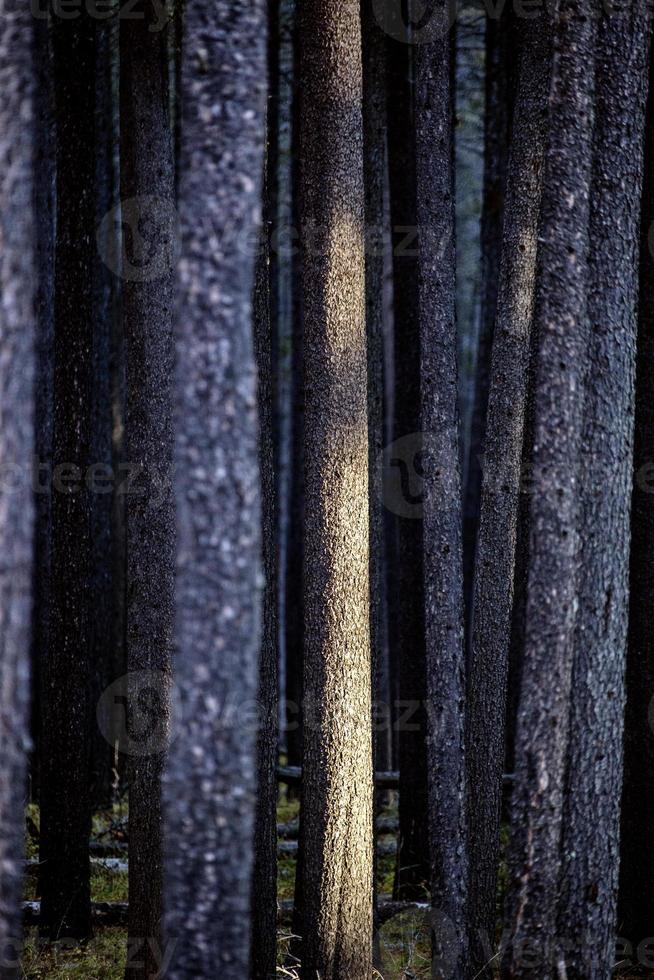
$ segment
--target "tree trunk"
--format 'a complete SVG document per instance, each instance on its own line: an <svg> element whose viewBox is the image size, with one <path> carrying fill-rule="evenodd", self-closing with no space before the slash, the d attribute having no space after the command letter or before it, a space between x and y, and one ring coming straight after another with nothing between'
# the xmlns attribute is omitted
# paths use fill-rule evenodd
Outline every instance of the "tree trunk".
<svg viewBox="0 0 654 980"><path fill-rule="evenodd" d="M425 466L423 519L426 685L428 728L427 749L432 921L432 980L467 980L467 850L465 808L464 722L465 674L461 480L459 464L459 447L454 226L453 118L451 92L450 37L443 31L433 40L415 47L415 149L419 275L418 308L420 334L421 410ZM445 15L446 5L438 5L438 15Z"/></svg>
<svg viewBox="0 0 654 980"><path fill-rule="evenodd" d="M158 973L152 943L161 943L161 920L163 916L161 778L169 725L169 695L173 622L175 522L171 476L173 448L172 415L174 250L175 243L173 150L169 116L167 32L152 30L149 19L120 21L121 195L124 242L122 310L125 345L126 395L125 458L137 476L127 500L126 647L128 673L127 690L130 818L129 935L131 958L126 973L128 980L146 980Z"/></svg>
<svg viewBox="0 0 654 980"><path fill-rule="evenodd" d="M578 613L571 702L569 764L563 824L563 869L558 932L569 942L568 977L610 980L615 960L615 936L619 857L619 833L628 605L628 580L633 453L634 390L638 292L638 243L645 109L650 32L647 13L636 8L625 14L605 14L598 30L596 112L591 200L588 314L591 326L583 435L583 469L581 481L581 540Z"/></svg>
<svg viewBox="0 0 654 980"><path fill-rule="evenodd" d="M393 442L386 452L384 499L387 508L394 514L397 526L397 568L393 584L397 591L392 600L397 620L392 636L399 647L391 652L398 664L400 701L394 721L398 728L400 784L399 811L400 825L398 855L394 887L394 899L423 900L429 886L427 773L425 696L426 686L422 557L422 511L420 387L420 342L417 300L415 165L413 147L410 46L401 40L390 39L388 53L388 149L394 276L394 403Z"/></svg>
<svg viewBox="0 0 654 980"><path fill-rule="evenodd" d="M93 282L95 227L94 198L94 117L95 53L94 20L85 12L73 20L53 18L57 174L56 181L56 213L53 459L50 642L42 667L41 893L42 897L41 933L51 939L86 938L91 933L89 843L91 820L89 785L91 728L90 679L91 628L88 584L91 570L90 495L86 481L91 460L91 413Z"/></svg>
<svg viewBox="0 0 654 980"><path fill-rule="evenodd" d="M305 719L303 747L301 866L302 974L312 980L369 980L372 975L372 817L371 670L369 614L368 437L366 378L364 215L361 35L359 0L305 0L300 12L300 49L302 53L301 178L306 415L305 420Z"/></svg>
<svg viewBox="0 0 654 980"><path fill-rule="evenodd" d="M276 918L277 896L277 807L278 703L276 533L276 504L273 447L272 354L270 308L269 271L268 170L266 161L262 194L263 204L263 228L261 250L257 265L253 304L255 353L258 373L259 435L259 453L261 477L262 523L262 552L265 587L263 602L262 640L259 663L259 683L260 729L258 735L258 795L254 837L255 847L252 894L252 930L256 940L252 947L251 980L269 980L275 976L277 947Z"/></svg>
<svg viewBox="0 0 654 980"><path fill-rule="evenodd" d="M176 455L178 546L176 589L176 675L181 719L171 745L165 784L167 859L166 897L168 933L175 944L169 973L171 980L214 980L217 968L227 977L248 977L250 956L250 906L256 770L256 720L251 709L257 698L257 664L260 641L260 505L255 371L252 332L252 303L255 263L252 241L256 233L265 137L266 13L263 2L189 0L185 12L180 200L182 224L181 305L177 328L178 393Z"/></svg>
<svg viewBox="0 0 654 980"><path fill-rule="evenodd" d="M490 381L491 359L494 338L502 248L504 202L508 160L511 105L509 79L510 66L511 24L507 7L503 16L486 18L486 40L483 201L480 234L481 240L482 288L474 399L470 427L470 441L464 498L463 528L464 590L466 606L466 632L471 628L473 584L480 512L480 502Z"/></svg>
<svg viewBox="0 0 654 980"><path fill-rule="evenodd" d="M650 61L645 150L645 171L641 207L640 266L635 412L634 481L632 502L630 575L631 581L626 682L627 696L625 720L624 769L621 822L618 932L632 944L635 956L639 945L654 935L654 851L652 847L652 813L654 809L654 744L651 701L654 696L654 626L652 618L654 609L654 518L651 474L654 461L654 268L651 230L654 219L654 62ZM637 154L636 147L630 147L632 154Z"/></svg>
<svg viewBox="0 0 654 980"><path fill-rule="evenodd" d="M521 485L521 467L530 355L530 343L543 163L547 130L547 98L550 70L549 32L544 17L521 23L517 89L507 187L497 313L491 370L475 588L467 702L467 742L471 950L473 975L484 968L492 956L495 936L497 876L498 871L509 644L516 550L516 532Z"/></svg>
<svg viewBox="0 0 654 980"><path fill-rule="evenodd" d="M36 232L34 217L34 88L37 72L33 57L33 22L27 6L4 11L0 32L0 79L2 83L0 166L0 318L2 418L0 453L5 474L0 495L2 572L0 576L0 736L3 751L0 779L0 939L2 980L15 980L21 973L18 960L22 940L21 903L24 839L24 804L26 785L30 690L30 640L34 507L29 490L34 439L35 324Z"/></svg>
<svg viewBox="0 0 654 980"><path fill-rule="evenodd" d="M547 152L539 233L540 255L536 286L535 319L538 341L534 442L535 491L531 501L531 547L527 594L526 647L516 745L516 779L513 792L509 872L511 881L506 913L510 939L503 967L506 978L534 976L533 956L538 956L538 976L550 980L560 953L556 946L556 901L561 869L560 841L577 594L578 510L578 482L582 444L583 390L589 331L586 276L589 247L588 225L592 148L596 22L584 0L571 9L558 7L555 13L553 74L550 95L550 140ZM526 957L526 942L532 955Z"/></svg>

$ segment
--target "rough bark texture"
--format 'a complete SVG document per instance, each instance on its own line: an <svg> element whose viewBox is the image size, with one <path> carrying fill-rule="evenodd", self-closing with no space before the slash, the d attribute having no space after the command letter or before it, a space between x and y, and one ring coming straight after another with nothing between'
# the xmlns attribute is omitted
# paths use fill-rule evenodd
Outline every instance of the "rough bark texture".
<svg viewBox="0 0 654 980"><path fill-rule="evenodd" d="M311 980L367 980L372 977L372 814L371 673L369 607L368 451L365 309L364 214L361 35L359 0L305 0L300 9L301 86L301 186L306 409L305 424L305 721L303 747L301 894L302 974Z"/></svg>
<svg viewBox="0 0 654 980"><path fill-rule="evenodd" d="M550 71L549 32L544 17L522 22L515 112L507 184L502 256L491 372L474 599L467 700L467 744L471 952L473 973L483 969L492 955L495 935L497 881L503 768L505 753L505 723L509 638L512 609L518 509L535 279L538 225L547 125L547 96Z"/></svg>
<svg viewBox="0 0 654 980"><path fill-rule="evenodd" d="M473 408L470 423L470 437L463 512L464 591L466 606L466 630L469 631L472 615L473 584L480 512L480 502L490 381L491 359L495 326L501 260L504 201L509 151L510 105L509 73L511 40L508 6L502 16L486 18L485 68L484 170L481 227L482 292Z"/></svg>
<svg viewBox="0 0 654 980"><path fill-rule="evenodd" d="M113 495L110 481L103 481L101 492L95 491L91 496L91 605L93 610L91 643L92 683L92 710L96 709L105 690L114 679L114 630L115 602L112 529ZM104 260L112 243L107 240L97 247L94 254L93 327L92 358L93 362L91 460L98 473L112 472L112 437L111 354L116 308L114 275ZM114 124L113 77L117 55L117 21L98 21L95 26L96 61L94 126L95 132L95 225L101 227L107 236L116 233L113 224L102 220L117 202L117 175L115 165L117 131ZM111 720L104 717L102 725L94 723L91 753L91 803L94 808L110 805L112 794L113 745L107 737Z"/></svg>
<svg viewBox="0 0 654 980"><path fill-rule="evenodd" d="M123 210L123 274L122 309L125 350L126 391L125 456L136 477L127 501L126 650L128 673L127 694L128 728L130 825L129 928L130 949L142 951L132 957L125 976L131 980L144 980L158 973L152 944L161 942L161 921L163 913L161 778L169 719L168 693L170 682L173 622L175 522L171 474L173 453L172 415L174 262L169 237L174 230L166 220L174 207L173 145L169 119L167 32L150 30L150 19L120 21L121 195Z"/></svg>
<svg viewBox="0 0 654 980"><path fill-rule="evenodd" d="M181 716L171 747L165 782L167 869L166 899L168 932L175 945L169 975L173 980L213 980L217 974L246 978L250 967L250 890L255 802L256 734L257 659L260 640L260 505L255 373L252 334L252 301L258 216L265 135L266 13L262 1L188 0L181 77L183 96L180 208L182 225L181 304L177 329L178 392L176 458L178 541L176 592L176 676ZM225 238L226 223L234 233Z"/></svg>
<svg viewBox="0 0 654 980"><path fill-rule="evenodd" d="M540 259L536 285L535 326L538 339L534 442L535 490L531 502L531 540L526 623L526 648L516 740L516 779L513 792L509 864L510 888L506 914L510 940L504 962L504 976L552 978L559 952L556 948L556 901L561 869L560 839L577 596L576 587L579 541L577 518L583 412L583 386L589 334L587 307L588 226L592 147L596 21L585 0L558 7L555 13L553 74L550 95L550 138L546 159L539 238ZM525 943L529 944L532 956L525 956Z"/></svg>
<svg viewBox="0 0 654 980"><path fill-rule="evenodd" d="M454 230L453 120L451 95L450 38L445 32L432 42L415 48L415 150L419 265L420 384L425 466L423 512L423 544L426 657L427 745L432 921L432 980L467 980L467 848L465 810L464 717L465 676L461 482L458 437L456 308Z"/></svg>
<svg viewBox="0 0 654 980"><path fill-rule="evenodd" d="M262 556L265 585L263 600L262 638L259 660L259 686L260 726L257 749L258 767L258 795L255 825L255 849L252 892L252 930L256 940L252 947L251 980L275 980L277 941L276 926L277 884L277 826L276 815L277 795L278 705L276 533L275 513L276 505L273 450L272 355L269 291L269 235L266 166L262 194L264 214L261 250L257 266L253 305L255 354L258 372L259 436L259 452L261 479Z"/></svg>
<svg viewBox="0 0 654 980"><path fill-rule="evenodd" d="M385 500L397 523L397 551L393 603L396 622L391 636L397 645L391 654L398 666L400 703L394 720L398 727L398 749L401 780L399 804L400 832L394 891L395 899L424 899L429 880L425 691L426 687L422 558L422 520L420 384L420 343L417 297L415 167L413 148L410 45L393 39L388 41L388 151L394 275L394 369L395 375L393 443L387 452L385 474Z"/></svg>
<svg viewBox="0 0 654 980"><path fill-rule="evenodd" d="M49 647L42 663L42 682L41 877L42 909L40 931L51 938L86 938L91 932L89 849L91 823L89 786L91 717L90 682L91 631L88 584L91 570L90 495L85 480L91 460L91 405L94 213L94 120L95 52L94 21L84 12L76 20L53 19L57 179L55 279L53 474Z"/></svg>
<svg viewBox="0 0 654 980"><path fill-rule="evenodd" d="M598 33L596 110L590 226L589 293L588 308L591 330L585 400L581 494L582 548L570 725L570 742L563 831L563 873L559 912L559 934L569 941L568 978L607 980L613 973L619 858L619 834L629 581L630 507L632 484L635 363L638 290L638 244L645 108L650 31L647 14L636 5L626 13L603 16Z"/></svg>
<svg viewBox="0 0 654 980"><path fill-rule="evenodd" d="M0 900L0 978L12 980L21 974L18 961L22 934L21 907L24 837L24 803L26 786L29 709L29 669L34 509L32 498L24 490L34 446L35 315L35 259L36 231L34 217L34 83L37 75L33 55L33 21L26 6L4 11L0 29L0 79L3 95L0 117L0 340L0 395L2 402L2 425L0 431L0 455L5 475L0 496L0 539L2 559L0 574L0 741L3 749L0 776Z"/></svg>
<svg viewBox="0 0 654 980"><path fill-rule="evenodd" d="M624 769L621 822L618 934L632 942L634 955L640 944L654 935L654 852L651 846L654 805L654 739L651 702L654 695L654 630L652 619L654 608L654 510L652 506L652 465L654 461L654 265L651 230L654 219L654 60L650 60L650 83L645 146L645 170L641 209L640 266L636 384L636 414L631 534L631 584L626 684L627 694L625 722Z"/></svg>

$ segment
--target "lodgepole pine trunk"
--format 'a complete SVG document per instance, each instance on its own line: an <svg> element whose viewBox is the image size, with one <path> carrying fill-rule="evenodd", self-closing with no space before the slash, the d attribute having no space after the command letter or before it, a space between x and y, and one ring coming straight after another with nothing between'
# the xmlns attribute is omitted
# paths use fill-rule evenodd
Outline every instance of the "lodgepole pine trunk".
<svg viewBox="0 0 654 980"><path fill-rule="evenodd" d="M589 333L587 303L588 229L593 127L596 20L586 0L557 6L555 13L553 74L550 92L550 129L543 188L534 326L538 340L536 387L534 397L534 444L535 490L531 502L531 540L526 617L526 647L516 739L516 775L512 801L511 834L508 863L510 882L506 911L509 940L502 968L506 978L534 977L534 957L542 980L551 979L560 955L556 943L556 904L561 868L560 844L577 596L578 532L578 488L582 442L583 392Z"/></svg>
<svg viewBox="0 0 654 980"><path fill-rule="evenodd" d="M364 215L361 34L359 0L306 0L300 8L301 102L301 185L306 414L305 419L305 721L303 746L302 829L300 845L302 974L311 980L369 980L372 976L372 811L371 670L369 614L368 445L365 313Z"/></svg>
<svg viewBox="0 0 654 980"><path fill-rule="evenodd" d="M385 454L385 504L395 517L397 550L396 569L392 583L395 593L391 598L396 620L391 636L397 647L392 653L399 673L399 701L393 720L398 727L398 748L400 779L399 812L400 824L394 894L396 900L424 900L429 884L427 772L425 695L426 682L422 558L422 492L421 479L422 425L420 413L420 348L415 230L417 225L416 206L410 44L394 38L388 40L388 139L390 202L393 250L394 328L394 399L393 442Z"/></svg>
<svg viewBox="0 0 654 980"><path fill-rule="evenodd" d="M641 206L640 253L640 295L639 299L635 407L634 483L632 500L630 577L631 581L626 682L627 694L624 737L624 771L621 816L618 934L632 944L634 958L640 944L654 935L654 852L652 848L652 813L654 809L654 740L651 703L654 696L654 625L652 620L654 593L654 518L651 474L654 461L654 266L651 229L654 219L654 59L650 59L649 96L646 115L645 170Z"/></svg>
<svg viewBox="0 0 654 980"><path fill-rule="evenodd" d="M513 55L510 12L507 7L501 16L486 18L485 60L484 168L482 214L480 227L482 275L481 306L473 407L470 423L470 442L464 492L463 521L464 590L466 607L466 632L469 633L473 612L473 585L480 513L480 502L485 449L492 351L494 339L501 260L504 205L509 149L511 114L510 66Z"/></svg>
<svg viewBox="0 0 654 980"><path fill-rule="evenodd" d="M259 682L258 695L260 718L257 749L258 769L258 794L254 837L255 847L252 892L252 933L257 939L252 948L251 965L251 980L269 980L275 976L277 949L277 808L278 703L276 533L275 513L276 505L273 447L272 350L269 277L268 165L266 160L262 192L263 210L261 253L258 259L253 300L254 344L258 374L259 433L259 453L261 480L262 557L265 582L263 601L262 639L259 661Z"/></svg>
<svg viewBox="0 0 654 980"><path fill-rule="evenodd" d="M414 53L415 103L414 114L418 244L418 312L420 336L420 386L425 466L423 510L424 614L426 643L427 765L429 796L429 836L432 919L432 980L467 980L468 931L467 926L467 851L465 805L465 754L464 721L465 673L461 479L459 463L459 442L454 224L453 121L450 59L453 55L449 35L441 30L433 40L416 46ZM445 17L445 5L437 6L438 14Z"/></svg>
<svg viewBox="0 0 654 980"><path fill-rule="evenodd" d="M179 696L180 719L171 746L165 778L167 931L173 945L170 980L214 980L217 974L246 978L250 967L250 906L256 774L256 718L251 710L257 695L257 666L260 643L260 510L258 436L252 318L256 234L265 138L266 10L261 0L189 0L186 5L182 79L182 139L179 207L182 225L181 295L177 329L177 380L176 475L178 518L176 597L176 684Z"/></svg>
<svg viewBox="0 0 654 980"><path fill-rule="evenodd" d="M608 980L613 974L619 858L622 751L629 588L630 513L633 461L634 394L638 291L638 240L650 30L647 14L636 5L625 13L604 14L598 30L596 108L590 222L589 294L588 305L591 333L586 381L581 492L582 543L580 557L579 598L570 722L570 743L562 842L564 862L559 910L559 934L569 940L568 978Z"/></svg>
<svg viewBox="0 0 654 980"><path fill-rule="evenodd" d="M550 70L549 31L543 16L520 24L516 99L507 182L501 266L491 372L474 599L471 646L467 690L467 742L471 955L473 974L484 969L494 951L506 710L508 665L524 428L528 387L538 227L547 126L547 98Z"/></svg>
<svg viewBox="0 0 654 980"><path fill-rule="evenodd" d="M170 683L174 593L175 518L171 476L173 451L172 414L174 270L171 214L175 206L173 147L169 116L167 31L151 30L150 18L120 20L120 103L121 115L120 178L124 241L122 307L126 378L125 457L137 476L126 502L126 636L128 725L130 829L129 844L129 962L126 971L127 980L147 980L158 972L155 943L161 946L163 909L161 779L169 721L168 691Z"/></svg>
<svg viewBox="0 0 654 980"><path fill-rule="evenodd" d="M41 706L42 746L40 848L42 902L40 932L49 939L85 939L91 932L89 842L91 819L89 784L92 721L91 693L91 615L88 586L91 569L91 502L86 480L91 460L91 422L93 282L95 227L94 198L95 147L94 127L95 23L86 12L73 20L53 18L53 47L56 142L56 199L53 458L53 472L50 604L50 642L42 663Z"/></svg>
<svg viewBox="0 0 654 980"><path fill-rule="evenodd" d="M26 6L4 11L0 29L0 78L3 96L0 112L0 330L0 395L2 407L2 426L0 430L0 456L8 478L0 489L0 535L2 562L0 577L0 738L2 746L0 781L0 967L1 980L13 980L22 974L19 964L22 939L21 903L24 842L24 810L27 780L27 748L29 741L30 632L34 519L34 504L28 491L31 461L34 448L35 315L36 245L34 159L36 139L34 124L34 88L38 71L34 61L34 22Z"/></svg>

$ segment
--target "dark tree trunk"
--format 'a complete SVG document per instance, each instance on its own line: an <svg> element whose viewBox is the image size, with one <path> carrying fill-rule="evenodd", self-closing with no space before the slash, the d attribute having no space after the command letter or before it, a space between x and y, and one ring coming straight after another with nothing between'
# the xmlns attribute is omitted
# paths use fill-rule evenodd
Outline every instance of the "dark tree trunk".
<svg viewBox="0 0 654 980"><path fill-rule="evenodd" d="M125 457L137 476L126 502L127 563L126 648L128 673L127 690L130 818L129 935L131 958L126 973L128 980L146 980L157 973L154 943L161 943L161 921L163 913L161 781L169 722L168 694L170 683L173 620L175 523L172 484L172 406L174 254L175 243L173 150L169 111L167 32L152 30L150 20L120 20L121 192L123 234L122 311L125 346L126 396Z"/></svg>
<svg viewBox="0 0 654 980"><path fill-rule="evenodd" d="M535 325L538 339L537 373L534 400L534 447L535 491L531 501L531 541L526 616L526 649L516 741L516 777L513 793L509 863L510 889L506 912L509 939L502 971L507 978L534 977L534 956L541 980L552 978L559 951L556 947L556 903L561 867L560 842L577 595L578 487L582 443L583 391L589 331L586 276L589 247L588 227L592 147L596 22L584 0L573 6L555 10L553 75L550 93L550 139L546 159L539 238L540 252L536 286ZM525 943L529 944L532 956L525 956Z"/></svg>
<svg viewBox="0 0 654 980"><path fill-rule="evenodd" d="M572 685L569 756L562 841L564 862L559 910L559 935L569 941L568 978L608 980L613 974L619 858L619 833L629 582L630 508L632 484L635 362L638 294L638 241L645 109L650 32L647 13L635 6L627 14L605 14L598 29L596 111L591 199L588 315L591 324L583 430L583 471L581 477L581 539L578 615Z"/></svg>
<svg viewBox="0 0 654 980"><path fill-rule="evenodd" d="M654 850L652 846L654 799L654 743L651 702L654 695L654 565L654 510L652 506L652 465L654 461L654 267L651 230L654 219L654 58L650 62L645 151L645 170L641 208L640 267L635 412L634 481L632 502L630 575L631 583L626 681L627 695L625 722L624 767L621 826L618 933L632 943L634 955L640 944L654 935Z"/></svg>
<svg viewBox="0 0 654 980"><path fill-rule="evenodd" d="M482 207L481 232L482 293L473 408L470 424L470 440L464 497L463 522L464 590L466 609L466 629L469 630L472 617L473 584L480 512L480 502L490 381L491 359L495 327L502 248L502 236L505 190L509 149L510 118L511 114L510 63L513 54L508 6L501 17L486 17L486 39L483 203Z"/></svg>
<svg viewBox="0 0 654 980"><path fill-rule="evenodd" d="M4 11L0 31L0 78L3 96L0 114L0 235L2 250L0 257L0 318L2 417L0 452L5 474L12 474L13 486L4 481L0 497L2 571L0 575L0 737L2 748L0 779L0 897L0 978L12 980L22 974L18 960L22 934L21 898L24 842L24 807L27 776L27 753L29 721L30 635L34 517L34 506L29 490L34 439L34 396L36 325L35 312L36 248L34 162L34 88L37 76L34 54L33 20L26 6Z"/></svg>
<svg viewBox="0 0 654 980"><path fill-rule="evenodd" d="M425 471L423 511L424 583L428 733L427 746L432 922L432 980L467 980L468 933L467 928L467 850L465 808L464 718L465 672L461 478L459 466L456 307L454 229L453 119L451 93L450 37L441 31L435 40L415 47L415 150L419 268L418 313L420 330L422 445ZM446 4L437 5L438 15L445 15Z"/></svg>
<svg viewBox="0 0 654 980"><path fill-rule="evenodd" d="M35 95L36 129L35 164L36 221L37 315L34 451L38 468L34 478L35 500L32 630L32 693L31 724L32 729L31 794L33 799L39 800L41 731L40 726L41 702L41 663L49 645L52 458L54 304L55 158L54 101L51 26L49 17L35 22L34 36L37 79Z"/></svg>
<svg viewBox="0 0 654 980"><path fill-rule="evenodd" d="M530 356L530 342L543 164L547 131L547 100L550 70L549 30L543 17L521 23L516 101L507 183L502 253L490 386L473 614L467 702L467 742L471 950L473 974L483 969L494 953L502 782L505 753L505 724L508 661L516 550L516 532L521 485L521 468Z"/></svg>
<svg viewBox="0 0 654 980"><path fill-rule="evenodd" d="M323 980L369 980L372 975L372 810L371 673L369 608L368 445L365 301L362 75L359 0L305 0L300 11L301 86L301 184L306 415L305 420L305 717L303 752L301 890L302 974Z"/></svg>
<svg viewBox="0 0 654 980"><path fill-rule="evenodd" d="M253 304L255 353L258 373L259 435L259 453L261 477L262 537L262 552L265 587L263 602L262 640L259 662L259 700L260 727L258 735L258 795L254 834L255 848L252 893L252 931L257 940L252 946L251 980L270 980L275 977L277 945L277 822L276 817L277 795L278 711L277 585L276 564L276 502L273 451L272 347L271 338L269 272L268 169L266 164L263 185L263 230L260 256L257 265Z"/></svg>
<svg viewBox="0 0 654 980"><path fill-rule="evenodd" d="M217 972L234 978L248 976L250 965L250 905L256 774L256 720L250 708L257 698L257 663L260 644L260 506L255 367L251 316L255 261L252 245L260 196L265 137L266 11L261 0L217 0L208 7L202 0L188 0L185 11L180 202L182 224L181 307L177 324L177 376L178 392L176 456L178 543L176 590L176 675L181 717L171 745L165 785L167 860L166 900L168 933L175 944L169 974L172 980L214 980ZM234 233L225 241L226 223Z"/></svg>
<svg viewBox="0 0 654 980"><path fill-rule="evenodd" d="M91 505L86 481L91 458L91 417L93 282L95 227L94 200L95 145L94 130L95 53L94 21L84 12L75 20L53 19L56 138L56 219L53 454L54 472L52 503L50 643L42 666L41 888L41 933L51 939L86 938L91 933L89 843L91 820L89 784L92 721L91 706L91 629L88 585L91 569Z"/></svg>
<svg viewBox="0 0 654 980"><path fill-rule="evenodd" d="M303 584L304 544L304 420L305 404L303 348L304 342L304 322L302 288L302 255L294 236L289 266L291 295L289 312L291 317L290 400L291 423L290 446L288 535L286 557L285 588L285 631L287 712L288 728L286 739L289 764L295 759L301 765L303 740L303 723L304 595ZM290 155L289 216L295 233L299 235L300 120L298 24L297 0L291 0L292 10L288 16L292 23L291 62L288 67L292 75L289 95Z"/></svg>
<svg viewBox="0 0 654 980"><path fill-rule="evenodd" d="M398 666L400 703L397 713L400 784L399 812L400 826L394 897L398 900L425 899L429 876L427 816L428 812L425 702L426 688L422 556L422 511L420 387L420 344L417 298L415 167L413 148L410 45L394 39L388 41L388 141L390 198L394 268L394 403L393 442L385 454L385 503L397 520L397 549L394 604L397 623L392 635L398 647L391 652Z"/></svg>
<svg viewBox="0 0 654 980"><path fill-rule="evenodd" d="M113 568L113 505L112 482L106 476L112 472L113 456L112 437L113 433L111 355L116 312L115 295L116 281L105 260L113 243L106 238L95 243L92 360L93 364L92 403L91 463L95 477L91 501L91 606L93 610L91 643L92 673L92 712L100 703L104 707L106 699L100 700L104 691L115 678L114 635L115 595ZM117 20L96 22L95 137L95 223L105 237L115 234L114 224L103 219L117 204L117 175L115 165L115 153L118 134L114 125L113 75L117 54ZM93 717L93 737L91 753L91 803L94 808L110 805L112 796L113 747L107 736L111 726L110 719L106 716L99 725Z"/></svg>

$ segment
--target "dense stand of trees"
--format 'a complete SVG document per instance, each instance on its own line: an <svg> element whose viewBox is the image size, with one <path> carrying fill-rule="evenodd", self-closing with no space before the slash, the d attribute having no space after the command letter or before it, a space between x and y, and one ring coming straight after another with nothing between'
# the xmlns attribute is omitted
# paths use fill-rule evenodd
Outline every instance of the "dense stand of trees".
<svg viewBox="0 0 654 980"><path fill-rule="evenodd" d="M654 105L650 15L636 0L613 10L594 0L559 0L527 16L517 3L470 19L448 5L350 0L189 0L136 17L86 6L71 17L9 5L0 18L0 696L0 980L19 977L22 925L33 922L44 945L87 942L109 922L126 926L128 980L204 978L342 980L390 979L384 931L402 913L426 922L429 966L429 980L609 980L616 965L650 971L654 912L654 673L652 568ZM457 123L475 71L484 118L478 130L479 290L475 302L461 304L461 257L472 245L457 223ZM92 902L93 859L111 850L94 829L119 798L128 801L128 904ZM277 900L277 852L294 861L293 900ZM30 832L38 841L38 862L24 862L25 801ZM34 883L37 901L21 907L24 870ZM294 815L277 823L280 797Z"/></svg>

